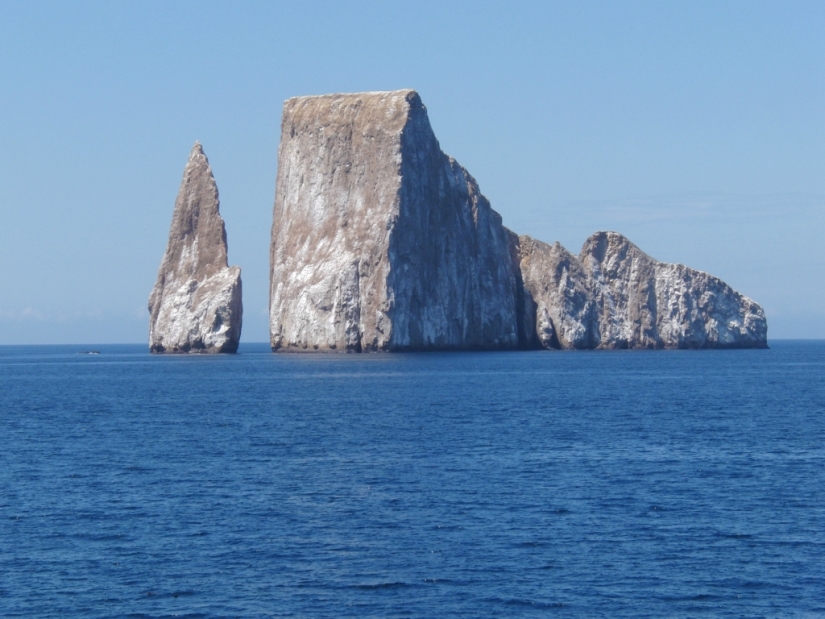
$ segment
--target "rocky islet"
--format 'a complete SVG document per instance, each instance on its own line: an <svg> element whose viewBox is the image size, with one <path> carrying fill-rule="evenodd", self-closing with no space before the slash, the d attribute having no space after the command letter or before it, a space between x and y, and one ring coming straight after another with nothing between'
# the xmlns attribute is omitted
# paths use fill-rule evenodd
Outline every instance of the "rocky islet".
<svg viewBox="0 0 825 619"><path fill-rule="evenodd" d="M242 327L242 288L240 267L228 265L226 232L224 222L220 214L218 189L207 158L200 143L196 142L189 157L175 204L167 246L148 305L150 316L149 338L151 353L231 353L237 351Z"/></svg>
<svg viewBox="0 0 825 619"><path fill-rule="evenodd" d="M763 348L767 346L767 324L763 310L757 303L735 291L716 277L678 264L662 263L651 258L622 235L615 232L598 232L587 239L579 255L575 256L558 244L548 245L525 236L519 237L520 269L524 280L526 304L535 306L537 344L545 348L578 349L664 348Z"/></svg>
<svg viewBox="0 0 825 619"><path fill-rule="evenodd" d="M767 348L767 323L761 307L717 278L682 265L657 262L617 232L598 232L587 239L578 257L557 243L550 245L508 230L469 172L441 150L419 95L413 90L297 97L284 102L270 252L270 341L273 351L374 351L655 348ZM226 237L215 181L200 143L194 144L175 206L168 245L150 301L150 347L153 352L236 352L242 317L240 268L228 266Z"/></svg>
<svg viewBox="0 0 825 619"><path fill-rule="evenodd" d="M492 349L517 347L517 283L509 258L510 236L468 172L441 151L419 96L413 90L352 95L332 95L289 99L284 107L271 243L270 319L272 350L396 351L438 349Z"/></svg>
<svg viewBox="0 0 825 619"><path fill-rule="evenodd" d="M617 232L598 232L589 238L577 257L558 244L550 245L509 231L466 169L441 151L419 95L413 90L297 97L284 103L271 243L270 316L271 347L276 351L403 351L408 350L681 348L767 348L767 324L762 307L713 276L680 265L657 262Z"/></svg>

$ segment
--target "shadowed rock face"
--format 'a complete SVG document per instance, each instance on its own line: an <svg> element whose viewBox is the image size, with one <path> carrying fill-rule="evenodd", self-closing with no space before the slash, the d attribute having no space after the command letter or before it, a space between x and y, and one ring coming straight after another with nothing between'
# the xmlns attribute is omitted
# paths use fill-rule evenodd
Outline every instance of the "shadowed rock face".
<svg viewBox="0 0 825 619"><path fill-rule="evenodd" d="M169 352L236 353L241 331L242 311L240 267L228 267L225 225L219 213L218 190L210 167L200 143L196 142L190 154L175 205L167 248L158 273L157 281L149 299L150 325L150 350L156 353Z"/></svg>
<svg viewBox="0 0 825 619"><path fill-rule="evenodd" d="M581 262L557 242L551 245L533 239L528 236L519 236L518 240L520 257L520 268L526 293L535 306L531 311L535 316L535 337L539 345L545 348L587 349L596 347L600 340L595 318L596 306L591 281Z"/></svg>
<svg viewBox="0 0 825 619"><path fill-rule="evenodd" d="M520 237L521 263L525 286L537 306L537 338L542 346L553 348L767 348L767 324L762 308L752 300L736 292L718 278L677 264L661 263L651 258L619 233L599 231L586 241L579 257L575 257L558 244L550 246L526 237Z"/></svg>
<svg viewBox="0 0 825 619"><path fill-rule="evenodd" d="M767 326L762 308L712 276L677 265L658 263L617 233L598 233L589 238L578 258L558 244L550 245L507 231L470 174L440 149L419 96L412 90L293 98L284 104L271 248L270 331L272 350L402 351L407 350L547 348L766 347Z"/></svg>
<svg viewBox="0 0 825 619"><path fill-rule="evenodd" d="M271 345L274 350L344 350L348 351L517 348L517 276L511 265L509 235L470 174L440 150L419 95L412 90L295 98L285 102L272 232L270 306Z"/></svg>

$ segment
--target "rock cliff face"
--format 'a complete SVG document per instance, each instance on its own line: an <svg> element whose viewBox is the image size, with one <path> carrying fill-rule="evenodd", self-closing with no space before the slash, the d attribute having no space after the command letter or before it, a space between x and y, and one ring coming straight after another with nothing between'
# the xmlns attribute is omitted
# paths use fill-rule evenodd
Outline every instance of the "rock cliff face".
<svg viewBox="0 0 825 619"><path fill-rule="evenodd" d="M761 308L714 277L682 266L658 263L617 233L597 233L588 240L578 258L562 247L515 235L506 229L470 174L440 149L419 96L412 90L293 98L284 105L271 245L270 330L272 350L400 351L405 350L551 348L766 347L767 324Z"/></svg>
<svg viewBox="0 0 825 619"><path fill-rule="evenodd" d="M526 291L536 303L537 319L536 337L542 346L552 348L767 348L767 325L763 309L752 300L736 292L718 278L677 264L661 263L651 258L620 234L613 232L598 232L586 241L578 259L556 243L553 247L526 237L520 237L521 266Z"/></svg>
<svg viewBox="0 0 825 619"><path fill-rule="evenodd" d="M526 236L519 236L518 240L520 259L519 267L522 275L526 298L526 311L535 316L535 327L534 342L544 348L587 349L597 347L599 340L595 320L596 307L591 281L582 263L557 242L549 245Z"/></svg>
<svg viewBox="0 0 825 619"><path fill-rule="evenodd" d="M510 236L471 176L440 149L419 96L412 90L296 98L285 102L272 232L270 304L271 345L274 350L345 350L350 351L517 348L517 278L510 259Z"/></svg>
<svg viewBox="0 0 825 619"><path fill-rule="evenodd" d="M150 348L151 352L204 353L236 352L241 332L242 311L240 267L228 267L225 225L219 213L218 190L209 164L200 144L196 142L191 152L176 201L166 252L159 270L157 281L149 299L150 325Z"/></svg>

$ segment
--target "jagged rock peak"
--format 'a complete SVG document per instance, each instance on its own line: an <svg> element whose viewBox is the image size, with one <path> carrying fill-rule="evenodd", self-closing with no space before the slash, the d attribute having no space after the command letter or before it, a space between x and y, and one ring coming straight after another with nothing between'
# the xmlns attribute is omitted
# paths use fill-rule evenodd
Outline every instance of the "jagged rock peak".
<svg viewBox="0 0 825 619"><path fill-rule="evenodd" d="M242 287L239 266L228 267L225 223L220 215L218 190L210 165L200 142L195 142L186 165L174 209L167 247L158 274L157 281L149 299L150 325L150 351L155 352L236 352L242 327Z"/></svg>
<svg viewBox="0 0 825 619"><path fill-rule="evenodd" d="M518 345L516 297L517 282L510 256L510 237L474 180L461 166L441 151L420 98L414 90L297 97L284 103L272 232L270 295L270 333L272 350L415 350L475 348L512 348Z"/></svg>
<svg viewBox="0 0 825 619"><path fill-rule="evenodd" d="M535 318L535 337L539 345L545 348L578 349L595 348L598 344L598 332L595 327L593 293L590 279L578 257L570 253L559 242L549 245L524 235L519 237L520 268L527 297L526 305Z"/></svg>
<svg viewBox="0 0 825 619"><path fill-rule="evenodd" d="M738 293L716 277L678 264L663 263L651 258L621 234L614 232L597 232L586 240L579 257L572 255L557 243L552 246L520 236L520 257L525 289L536 306L536 338L543 347L553 348L767 348L767 325L763 309L752 300Z"/></svg>
<svg viewBox="0 0 825 619"><path fill-rule="evenodd" d="M743 348L767 348L767 323L763 309L754 301L736 291L716 277L680 264L663 263L651 258L621 234L614 232L597 232L584 243L580 257L592 280L600 323L600 347Z"/></svg>

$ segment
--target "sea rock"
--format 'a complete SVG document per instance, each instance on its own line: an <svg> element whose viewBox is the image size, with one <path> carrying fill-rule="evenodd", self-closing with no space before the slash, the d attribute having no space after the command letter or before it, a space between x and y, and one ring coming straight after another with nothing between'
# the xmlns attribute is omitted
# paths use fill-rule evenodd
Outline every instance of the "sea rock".
<svg viewBox="0 0 825 619"><path fill-rule="evenodd" d="M682 265L658 262L646 254L622 235L614 232L597 232L586 241L579 257L572 255L557 243L551 246L523 236L519 238L522 271L525 289L537 305L536 339L544 348L605 348L767 348L767 324L763 310L757 303L733 290L718 278Z"/></svg>
<svg viewBox="0 0 825 619"><path fill-rule="evenodd" d="M590 278L580 260L557 242L550 245L523 235L518 238L520 261L519 266L527 296L526 307L532 302L534 309L530 310L535 316L535 333L534 342L545 348L586 349L597 347L599 341L596 317L596 305Z"/></svg>
<svg viewBox="0 0 825 619"><path fill-rule="evenodd" d="M740 294L715 276L680 265L658 262L646 254L622 235L615 232L598 232L586 240L579 257L590 277L595 300L599 348L767 348L767 323L763 309L750 298Z"/></svg>
<svg viewBox="0 0 825 619"><path fill-rule="evenodd" d="M762 307L707 273L653 260L617 232L600 232L590 237L577 257L558 244L550 245L509 231L468 172L439 148L422 101L414 90L295 97L284 104L271 242L270 315L271 349L278 351L398 351L410 350L546 348L550 349L767 347L767 325Z"/></svg>
<svg viewBox="0 0 825 619"><path fill-rule="evenodd" d="M157 281L149 299L150 325L149 329L150 351L157 353L233 353L237 351L242 325L242 287L239 266L228 267L225 223L220 215L218 190L211 168L200 143L196 142L190 154L175 205L167 248L158 273Z"/></svg>
<svg viewBox="0 0 825 619"><path fill-rule="evenodd" d="M451 349L505 349L519 346L518 275L512 264L510 235L470 174L453 159L443 153L429 123L426 109L415 90L292 98L284 104L271 244L270 327L272 350L389 351Z"/></svg>

